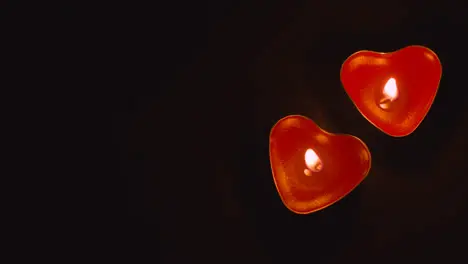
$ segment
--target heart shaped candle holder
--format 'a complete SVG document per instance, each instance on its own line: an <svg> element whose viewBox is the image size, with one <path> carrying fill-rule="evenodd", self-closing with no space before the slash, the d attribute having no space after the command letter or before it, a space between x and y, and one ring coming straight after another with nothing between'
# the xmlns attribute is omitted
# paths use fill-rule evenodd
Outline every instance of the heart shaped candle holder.
<svg viewBox="0 0 468 264"><path fill-rule="evenodd" d="M353 136L347 135L334 134L324 131L311 120L306 117L298 115L292 115L279 120L271 130L270 139L270 160L273 177L276 187L283 202L287 208L296 213L301 214L311 213L329 206L341 199L353 190L367 175L371 166L371 155L366 145L359 139Z"/></svg>
<svg viewBox="0 0 468 264"><path fill-rule="evenodd" d="M341 82L348 95L362 115L371 123L383 132L394 137L401 137L411 134L420 124L427 114L432 105L438 89L442 73L442 67L439 59L433 51L423 46L411 46L389 53L382 53L371 51L360 51L352 55L343 63L341 71Z"/></svg>

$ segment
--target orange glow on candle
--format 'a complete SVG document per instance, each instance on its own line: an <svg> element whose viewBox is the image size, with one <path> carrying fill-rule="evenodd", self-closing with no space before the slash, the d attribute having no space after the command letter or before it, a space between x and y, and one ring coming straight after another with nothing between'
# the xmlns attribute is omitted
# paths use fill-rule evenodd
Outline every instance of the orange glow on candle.
<svg viewBox="0 0 468 264"><path fill-rule="evenodd" d="M314 150L309 148L309 149L306 150L305 155L305 163L307 167L308 168L304 170L304 172L307 176L311 176L312 174L312 172L319 172L322 168L323 165L322 162Z"/></svg>
<svg viewBox="0 0 468 264"><path fill-rule="evenodd" d="M396 80L394 78L390 78L384 87L383 91L384 95L388 97L391 101L395 100L398 96L398 89L396 84Z"/></svg>
<svg viewBox="0 0 468 264"><path fill-rule="evenodd" d="M399 94L395 78L389 78L384 87L382 93L384 97L380 100L379 105L382 109L388 109L391 103L397 99Z"/></svg>

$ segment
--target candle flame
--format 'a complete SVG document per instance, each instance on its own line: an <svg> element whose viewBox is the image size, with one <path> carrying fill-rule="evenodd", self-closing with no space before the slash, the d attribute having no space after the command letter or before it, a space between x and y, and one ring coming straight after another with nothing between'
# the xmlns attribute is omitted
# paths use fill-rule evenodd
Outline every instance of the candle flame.
<svg viewBox="0 0 468 264"><path fill-rule="evenodd" d="M305 174L308 176L312 175L311 174L310 170L314 172L317 172L321 170L322 168L322 163L320 159L316 153L313 149L307 149L305 153L305 161L306 165L309 170L305 169Z"/></svg>
<svg viewBox="0 0 468 264"><path fill-rule="evenodd" d="M396 99L398 96L398 90L395 78L390 78L387 82L384 87L383 92L386 97L392 101Z"/></svg>

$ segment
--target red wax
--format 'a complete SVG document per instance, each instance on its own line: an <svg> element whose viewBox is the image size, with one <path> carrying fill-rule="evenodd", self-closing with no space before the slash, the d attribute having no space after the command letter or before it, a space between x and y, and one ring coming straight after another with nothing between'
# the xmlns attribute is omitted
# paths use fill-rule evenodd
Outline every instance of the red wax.
<svg viewBox="0 0 468 264"><path fill-rule="evenodd" d="M347 93L360 112L369 122L388 135L398 137L409 135L418 127L431 107L437 92L442 73L441 64L436 54L431 50L422 46L410 46L390 53L381 53L370 51L360 51L352 55L343 63L341 71L341 81Z"/></svg>
<svg viewBox="0 0 468 264"><path fill-rule="evenodd" d="M354 189L368 174L371 164L371 157L367 146L359 139L353 136L347 135L334 134L324 131L311 120L303 116L292 115L279 120L272 129L270 136L270 160L273 177L276 187L283 202L287 208L296 213L301 214L311 213L329 206L341 199Z"/></svg>

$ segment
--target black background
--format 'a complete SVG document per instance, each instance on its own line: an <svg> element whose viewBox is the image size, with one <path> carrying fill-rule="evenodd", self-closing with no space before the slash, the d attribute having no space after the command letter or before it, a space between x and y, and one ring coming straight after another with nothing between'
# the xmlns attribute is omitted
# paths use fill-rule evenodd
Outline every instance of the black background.
<svg viewBox="0 0 468 264"><path fill-rule="evenodd" d="M199 261L218 263L338 263L358 261L369 263L426 262L437 263L466 263L468 185L466 157L468 121L466 87L466 53L468 28L466 7L462 1L359 1L251 1L240 3L229 1L162 4L158 6L143 6L121 13L125 47L121 50L129 59L127 76L130 81L113 116L113 141L119 148L121 173L128 178L129 230L142 250L132 256L165 263L193 263ZM310 215L296 215L286 209L279 198L271 176L268 152L269 131L276 121L289 114L301 114L309 117L328 132L354 134L367 144L373 157L371 170L365 181L349 195L331 207ZM443 75L438 94L428 115L415 132L405 138L393 138L384 134L367 122L354 107L340 84L339 74L341 65L349 55L359 50L392 51L414 44L427 46L437 53L443 65Z"/></svg>

